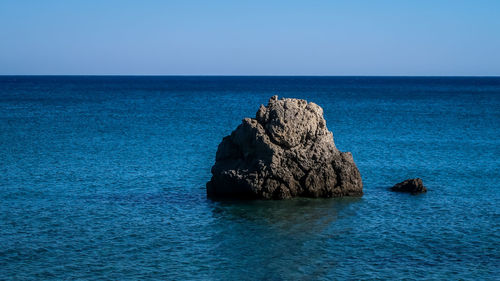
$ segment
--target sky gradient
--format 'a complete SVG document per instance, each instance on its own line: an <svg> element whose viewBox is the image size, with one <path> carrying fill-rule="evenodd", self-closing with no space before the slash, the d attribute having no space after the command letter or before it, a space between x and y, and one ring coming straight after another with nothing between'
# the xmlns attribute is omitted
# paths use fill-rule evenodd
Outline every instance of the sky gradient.
<svg viewBox="0 0 500 281"><path fill-rule="evenodd" d="M153 1L113 1L53 1L0 0L0 75L32 74L139 75L425 75L449 75L500 76L500 0L462 1L458 0L412 1L224 1Z"/></svg>

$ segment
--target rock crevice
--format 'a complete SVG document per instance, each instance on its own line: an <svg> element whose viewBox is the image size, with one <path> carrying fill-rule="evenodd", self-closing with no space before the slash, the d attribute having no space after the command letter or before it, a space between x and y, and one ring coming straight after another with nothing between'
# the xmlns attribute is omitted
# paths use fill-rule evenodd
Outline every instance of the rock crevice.
<svg viewBox="0 0 500 281"><path fill-rule="evenodd" d="M312 197L362 196L362 182L360 174L349 152L340 152L335 146L332 133L327 129L322 108L313 103L298 99L278 98L274 95L269 101L267 106L261 105L254 118L245 118L231 135L224 137L218 148L216 155L216 162L212 168L212 178L207 184L207 193L209 197L217 197L279 199L289 198L297 196Z"/></svg>

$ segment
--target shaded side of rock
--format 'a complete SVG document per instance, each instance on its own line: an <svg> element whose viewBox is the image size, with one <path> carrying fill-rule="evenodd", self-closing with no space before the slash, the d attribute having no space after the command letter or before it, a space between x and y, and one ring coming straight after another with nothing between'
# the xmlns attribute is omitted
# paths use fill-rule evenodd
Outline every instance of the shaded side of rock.
<svg viewBox="0 0 500 281"><path fill-rule="evenodd" d="M414 194L424 193L427 192L427 188L423 185L423 183L422 179L418 178L413 178L415 179L408 179L395 185L391 188L392 191L399 192L406 192Z"/></svg>
<svg viewBox="0 0 500 281"><path fill-rule="evenodd" d="M335 146L332 133L327 129L322 108L313 103L298 99L279 99L275 96L269 100L267 107L262 105L256 114L256 118L245 118L231 135L224 137L218 148L216 155L216 161L212 169L212 178L207 184L207 196L212 197L224 197L252 199L281 199L299 196L310 197L362 196L362 182L360 174L349 152L340 152Z"/></svg>

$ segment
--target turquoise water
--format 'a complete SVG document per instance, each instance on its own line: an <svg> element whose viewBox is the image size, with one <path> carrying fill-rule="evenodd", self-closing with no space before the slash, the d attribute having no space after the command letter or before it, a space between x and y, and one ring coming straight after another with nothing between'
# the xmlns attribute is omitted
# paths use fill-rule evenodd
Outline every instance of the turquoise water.
<svg viewBox="0 0 500 281"><path fill-rule="evenodd" d="M406 279L497 279L500 273L500 78L385 78L363 77L11 77L0 77L0 279L73 279L257 280ZM361 198L325 199L298 199L282 201L210 201L205 196L205 184L209 179L218 143L246 117L253 117L258 108L274 95L308 99L323 107L329 129L333 131L337 147L343 151L351 151L363 177L365 195ZM389 192L388 187L409 177L422 177L430 192L417 196Z"/></svg>

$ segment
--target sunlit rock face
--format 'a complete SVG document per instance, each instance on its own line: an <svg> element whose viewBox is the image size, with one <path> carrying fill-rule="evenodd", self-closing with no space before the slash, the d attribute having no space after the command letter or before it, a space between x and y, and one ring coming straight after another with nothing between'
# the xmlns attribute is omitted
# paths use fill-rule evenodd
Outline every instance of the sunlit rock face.
<svg viewBox="0 0 500 281"><path fill-rule="evenodd" d="M228 136L224 137L218 148L216 155L216 161L212 169L212 178L207 184L207 196L214 198L279 199L291 198L297 196L308 197L326 197L363 196L361 176L350 152L340 152L335 146L332 133L327 128L322 108L314 103L299 99L281 98L274 96L269 101L267 106L262 105L257 112L256 118L245 118L239 126Z"/></svg>

